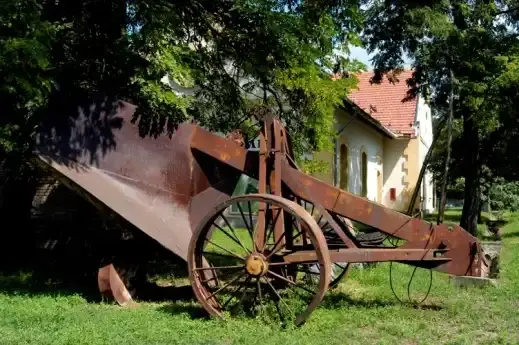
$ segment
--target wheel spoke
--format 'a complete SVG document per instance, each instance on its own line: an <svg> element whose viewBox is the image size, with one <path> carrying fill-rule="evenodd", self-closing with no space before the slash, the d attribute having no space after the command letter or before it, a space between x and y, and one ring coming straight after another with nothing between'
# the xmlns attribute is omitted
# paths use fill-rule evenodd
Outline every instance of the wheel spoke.
<svg viewBox="0 0 519 345"><path fill-rule="evenodd" d="M271 253L266 257L267 261L273 255L278 252L285 247L282 247L277 250L276 249L276 248L281 242L283 238L284 237L280 237L273 246L272 249Z"/></svg>
<svg viewBox="0 0 519 345"><path fill-rule="evenodd" d="M339 230L332 227L328 220L323 219L323 215L317 217L316 207L313 203L306 200L300 200L299 203L307 210L311 208L310 213L312 217L318 224L324 236L329 248L332 246L344 247L344 243L338 232ZM331 288L336 287L341 280L348 272L349 264L342 264L332 263L332 278L329 287ZM349 236L351 235L354 228L345 222L345 218L342 216L337 214L331 213L332 219L336 221L339 226L340 230ZM303 234L303 242L305 242L306 238L305 234ZM298 227L294 224L296 228Z"/></svg>
<svg viewBox="0 0 519 345"><path fill-rule="evenodd" d="M239 292L242 288L242 287L246 286L246 284L251 278L251 276L247 276L246 280L242 283L244 284L240 284L236 290L232 293L231 294L230 298L222 305L222 308L225 308L227 306L234 296L234 294Z"/></svg>
<svg viewBox="0 0 519 345"><path fill-rule="evenodd" d="M243 304L244 301L246 296L247 296L247 289L245 288L243 291L241 296L236 306ZM241 286L246 287L247 284L252 278L252 276L248 276L244 282L243 281L243 285L240 285L240 288L235 292L238 292L241 288Z"/></svg>
<svg viewBox="0 0 519 345"><path fill-rule="evenodd" d="M233 271L229 272L225 272L224 274L219 275L215 275L214 277L204 280L200 281L203 283L206 283L214 280L215 281L216 281L222 278L222 277L226 277L231 276L235 274L239 273L239 271Z"/></svg>
<svg viewBox="0 0 519 345"><path fill-rule="evenodd" d="M278 218L279 220L279 215L280 215L282 211L280 210L278 210L278 212L275 218L271 223L269 220L269 223L271 226L269 233L266 235L265 242L265 246L266 246L271 233L273 233L275 229L275 223L276 225ZM279 241L284 237L280 237L281 238L277 240ZM274 239L275 241L275 237L274 235Z"/></svg>
<svg viewBox="0 0 519 345"><path fill-rule="evenodd" d="M314 295L315 291L310 290L298 285L292 281L270 270L269 269L268 273L277 278L288 283L293 286L298 287Z"/></svg>
<svg viewBox="0 0 519 345"><path fill-rule="evenodd" d="M250 228L240 204L238 203L237 205L240 213L245 224L248 232L251 237L251 238L254 243L253 238L253 232L252 228L253 224L252 225L252 220L251 218ZM249 216L251 213L251 211L249 207Z"/></svg>
<svg viewBox="0 0 519 345"><path fill-rule="evenodd" d="M197 299L211 315L223 317L227 312L232 315L245 313L259 315L276 308L283 323L293 320L298 326L309 316L324 294L327 287L322 284L321 278L329 279L326 275L331 274L331 270L326 243L321 230L314 220L308 220L307 211L288 199L275 198L266 194L249 194L231 198L215 208L200 224L193 234L188 262L190 266L190 278ZM308 264L324 263L320 270L307 266L283 261L283 255L296 252L303 248L318 251L315 260L311 260ZM236 217L245 223L237 226L233 219L223 212L230 207L237 210ZM262 232L257 225L261 216L265 217ZM262 210L255 209L252 215L253 202L262 204ZM307 239L307 246L302 246L301 235ZM285 222L280 223L282 211L287 218ZM204 267L207 259L213 267ZM252 247L249 247L248 236L252 238ZM314 278L310 281L306 282L304 277ZM219 235L216 230L220 230L225 234ZM291 239L297 242L293 248ZM276 231L282 229L281 237ZM249 215L245 214L249 206ZM263 241L263 246L258 245Z"/></svg>
<svg viewBox="0 0 519 345"><path fill-rule="evenodd" d="M323 216L322 214L317 222L317 223L320 227L320 223L323 217Z"/></svg>
<svg viewBox="0 0 519 345"><path fill-rule="evenodd" d="M217 290L217 291L214 292L209 296L205 298L206 301L211 298L213 297L227 287L245 275L241 275L228 282Z"/></svg>
<svg viewBox="0 0 519 345"><path fill-rule="evenodd" d="M234 236L232 236L228 233L221 227L217 224L213 222L214 225L219 229L226 235L230 238L237 244L239 245L245 250L246 254L250 254L250 251L246 248L245 247L239 239L234 230L230 225L225 216L224 217L222 213L220 216L221 217L225 220L224 221L231 230L232 231Z"/></svg>
<svg viewBox="0 0 519 345"><path fill-rule="evenodd" d="M260 277L257 277L256 281L257 285L257 295L259 299L260 309L261 312L263 309L263 304L261 288L260 283Z"/></svg>
<svg viewBox="0 0 519 345"><path fill-rule="evenodd" d="M230 269L243 268L243 265L236 265L234 266L227 266L209 267L199 267L193 269L196 271L215 270L218 269Z"/></svg>
<svg viewBox="0 0 519 345"><path fill-rule="evenodd" d="M253 245L254 249L255 247L254 232L255 232L253 227L252 212L252 208L251 203L248 199L247 204L248 202L249 213L249 217L251 228L252 233L251 234L251 238Z"/></svg>
<svg viewBox="0 0 519 345"><path fill-rule="evenodd" d="M314 272L306 270L295 268L292 269L298 272L310 274L316 275L320 275L320 271L318 272Z"/></svg>
<svg viewBox="0 0 519 345"><path fill-rule="evenodd" d="M216 252L208 252L204 251L203 254L208 255L212 255L225 258L236 258L234 257L236 256L232 255L233 256L225 254Z"/></svg>
<svg viewBox="0 0 519 345"><path fill-rule="evenodd" d="M212 244L220 249L221 249L228 253L234 257L239 259L243 261L246 259L234 253L219 245L207 239L207 242Z"/></svg>
<svg viewBox="0 0 519 345"><path fill-rule="evenodd" d="M274 249L267 257L267 259L268 259L279 252L280 251L284 248L285 247L283 247L276 249L275 248L279 243L278 243L274 246L275 251ZM299 232L298 235L292 238L293 241L303 234L303 232Z"/></svg>
<svg viewBox="0 0 519 345"><path fill-rule="evenodd" d="M278 299L278 301L282 302L289 311L290 309L291 313L293 313L291 309L286 303L283 299L278 292L267 278L263 277L265 281L266 281L268 285L274 293Z"/></svg>

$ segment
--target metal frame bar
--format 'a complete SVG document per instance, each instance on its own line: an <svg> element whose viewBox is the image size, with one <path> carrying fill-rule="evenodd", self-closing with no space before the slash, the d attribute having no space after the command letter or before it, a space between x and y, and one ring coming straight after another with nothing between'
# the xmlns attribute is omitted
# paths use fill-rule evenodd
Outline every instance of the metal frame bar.
<svg viewBox="0 0 519 345"><path fill-rule="evenodd" d="M478 240L459 226L435 225L420 219L413 218L325 183L300 171L296 165L286 130L279 120L267 117L263 123L260 144L259 163L256 165L251 162L250 152L231 141L216 136L198 128L191 140L191 147L202 152L251 176L257 176L259 183L259 193L266 193L268 186L271 193L288 198L295 198L310 201L329 223L342 241L345 248L340 249L331 255L333 262L363 262L396 261L423 266L424 262L429 262L434 269L455 275L472 275L479 276L482 256L481 247ZM334 219L333 214L341 216L372 227L387 235L406 240L404 244L395 248L371 248L360 245L349 231L344 231ZM279 239L283 230L283 220L276 224L275 237ZM259 221L258 236L265 225L266 217L260 217ZM299 258L303 253L294 253L287 256L286 260ZM281 183L288 187L289 193L281 193ZM442 252L441 259L429 253ZM311 256L307 251L304 256Z"/></svg>

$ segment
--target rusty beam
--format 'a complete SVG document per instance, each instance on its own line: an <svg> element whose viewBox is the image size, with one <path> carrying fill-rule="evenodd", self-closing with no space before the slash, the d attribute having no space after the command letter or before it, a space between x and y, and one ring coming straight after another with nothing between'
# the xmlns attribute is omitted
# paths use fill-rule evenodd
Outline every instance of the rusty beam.
<svg viewBox="0 0 519 345"><path fill-rule="evenodd" d="M446 255L453 259L435 268L440 271L456 275L479 275L480 267L481 248L476 238L457 225L450 226L445 224L435 225L420 219L412 218L406 215L363 198L344 191L305 174L291 167L285 160L282 165L283 181L292 191L296 195L315 204L321 204L327 210L363 224L373 227L384 233L408 241L398 248L405 249L451 249Z"/></svg>
<svg viewBox="0 0 519 345"><path fill-rule="evenodd" d="M477 239L458 226L437 225L411 217L366 199L341 190L303 173L292 166L285 157L281 161L281 177L282 181L296 197L306 200L323 209L322 213L326 216L333 213L372 227L388 235L408 241L399 249L451 249L444 255L452 259L435 268L440 271L456 275L479 275L481 248ZM247 174L258 174L258 166L251 163L250 153L239 145L198 127L191 139L191 147L204 153L234 168ZM339 235L348 248L361 247L340 230L339 230ZM336 223L331 219L332 226Z"/></svg>
<svg viewBox="0 0 519 345"><path fill-rule="evenodd" d="M374 249L360 248L353 248L351 249L343 249L329 250L330 256L332 262L367 263L367 262L410 261L435 261L439 265L452 260L444 255L445 250L417 249L406 249L378 248ZM292 263L315 262L317 258L315 251L310 250L296 251L282 257L284 261ZM442 255L437 257L438 253Z"/></svg>

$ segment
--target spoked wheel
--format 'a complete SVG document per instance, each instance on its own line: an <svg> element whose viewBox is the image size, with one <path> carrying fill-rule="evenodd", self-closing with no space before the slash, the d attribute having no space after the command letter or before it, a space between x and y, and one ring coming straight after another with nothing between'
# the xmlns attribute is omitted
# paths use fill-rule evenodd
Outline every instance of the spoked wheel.
<svg viewBox="0 0 519 345"><path fill-rule="evenodd" d="M194 233L190 243L188 256L189 276L196 297L209 314L216 316L234 315L265 316L278 319L285 324L294 323L301 326L311 313L320 303L328 287L331 275L329 254L323 234L313 219L301 206L284 198L266 194L250 194L232 198L219 205L204 218ZM303 250L315 251L316 255L313 260L302 263L293 263L285 261L286 256ZM301 279L309 273L317 279ZM276 226L284 232L275 231ZM205 259L210 265L204 264ZM313 266L319 269L313 271Z"/></svg>
<svg viewBox="0 0 519 345"><path fill-rule="evenodd" d="M314 204L300 199L299 204L303 206L316 222L321 230L329 248L337 248L344 247L344 244L327 220L320 214ZM329 288L332 289L338 286L341 281L349 273L350 263L331 262L331 274ZM347 220L342 217L338 217L337 221L339 225L348 228L352 226Z"/></svg>

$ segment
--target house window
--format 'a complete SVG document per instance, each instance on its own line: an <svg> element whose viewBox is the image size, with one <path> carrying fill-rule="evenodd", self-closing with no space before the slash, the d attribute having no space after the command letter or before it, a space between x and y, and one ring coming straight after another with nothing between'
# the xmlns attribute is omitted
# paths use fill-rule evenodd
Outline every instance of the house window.
<svg viewBox="0 0 519 345"><path fill-rule="evenodd" d="M367 197L367 173L368 175L367 167L368 169L367 154L364 152L362 152L361 159L361 176L362 180L361 185L361 196L363 197Z"/></svg>
<svg viewBox="0 0 519 345"><path fill-rule="evenodd" d="M343 143L340 147L340 177L339 184L340 188L347 191L348 190L349 180L349 174L348 153L348 149L346 145L344 144Z"/></svg>

